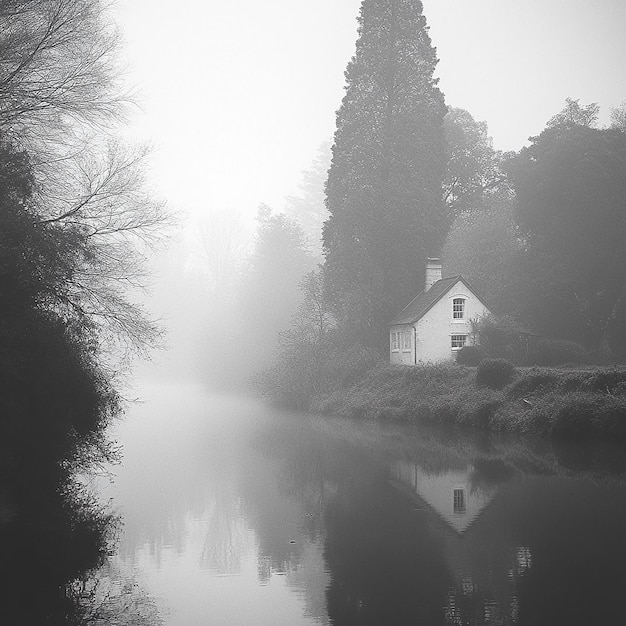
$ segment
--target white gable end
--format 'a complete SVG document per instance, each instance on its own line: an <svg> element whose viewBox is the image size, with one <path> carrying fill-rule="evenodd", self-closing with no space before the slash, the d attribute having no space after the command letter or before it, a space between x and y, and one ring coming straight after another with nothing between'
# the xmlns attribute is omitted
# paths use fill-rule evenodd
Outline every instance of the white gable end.
<svg viewBox="0 0 626 626"><path fill-rule="evenodd" d="M473 322L490 313L489 309L460 277L437 301L414 322L391 327L390 360L391 364L424 364L455 360L458 351L465 345L472 345L475 339L473 335ZM411 338L410 350L407 350L406 336Z"/></svg>

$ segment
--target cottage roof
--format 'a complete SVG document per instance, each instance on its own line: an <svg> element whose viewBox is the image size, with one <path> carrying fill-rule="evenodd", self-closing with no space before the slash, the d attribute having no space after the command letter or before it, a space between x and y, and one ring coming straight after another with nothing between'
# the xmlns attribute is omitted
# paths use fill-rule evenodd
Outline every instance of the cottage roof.
<svg viewBox="0 0 626 626"><path fill-rule="evenodd" d="M464 278L460 275L442 279L433 284L431 288L426 291L421 292L391 321L389 325L411 324L418 320L456 284L460 280L470 289L474 291Z"/></svg>

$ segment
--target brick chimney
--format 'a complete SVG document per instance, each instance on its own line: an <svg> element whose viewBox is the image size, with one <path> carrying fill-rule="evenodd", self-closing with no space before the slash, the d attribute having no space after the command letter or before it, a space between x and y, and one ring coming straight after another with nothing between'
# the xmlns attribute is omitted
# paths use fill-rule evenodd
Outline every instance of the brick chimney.
<svg viewBox="0 0 626 626"><path fill-rule="evenodd" d="M428 258L427 261L425 277L425 286L424 291L428 291L433 285L433 284L442 279L442 266L440 258Z"/></svg>

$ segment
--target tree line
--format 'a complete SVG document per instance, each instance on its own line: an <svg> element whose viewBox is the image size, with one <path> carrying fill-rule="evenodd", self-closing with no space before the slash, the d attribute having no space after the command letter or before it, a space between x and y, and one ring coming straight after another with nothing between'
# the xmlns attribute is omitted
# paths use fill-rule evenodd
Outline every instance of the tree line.
<svg viewBox="0 0 626 626"><path fill-rule="evenodd" d="M325 184L326 219L322 236L324 260L317 273L303 280L304 303L282 336L277 361L264 377L264 385L274 395L301 397L303 386L313 390L327 382L337 384L349 360L356 371L388 354L388 320L423 288L425 262L428 256L442 256L446 275L464 274L499 315L511 317L524 327L540 335L577 341L602 360L626 356L626 288L625 237L626 131L624 106L612 111L610 128L597 127L598 106L568 98L562 111L549 120L544 130L516 154L495 151L485 123L475 121L468 111L446 106L435 73L437 59L420 1L408 0L363 0L358 18L359 28L355 53L347 68L345 95L338 112L330 165ZM322 295L324 315L315 314ZM305 359L314 345L315 358Z"/></svg>
<svg viewBox="0 0 626 626"><path fill-rule="evenodd" d="M125 354L144 352L160 340L161 330L130 294L145 285L147 253L170 220L163 204L152 197L143 180L148 149L124 145L117 134L132 104L119 77L119 36L107 2L99 0L1 0L0 5L0 490L2 494L2 530L7 555L0 572L5 616L16 623L86 623L97 608L86 575L103 564L114 533L115 520L87 496L75 480L76 472L116 458L116 448L106 435L106 427L122 408L118 382Z"/></svg>
<svg viewBox="0 0 626 626"><path fill-rule="evenodd" d="M78 428L78 422L110 405L115 394L111 385L118 367L106 359L108 354L120 355L128 350L144 351L158 340L160 329L129 296L129 289L144 285L146 253L169 219L164 206L153 198L144 185L145 148L126 147L116 134L130 104L120 80L117 53L119 37L105 2L81 0L14 0L0 3L0 352L2 356L2 402L23 405L28 394L50 408L74 402L70 389L81 391L80 372L91 381L82 389L94 404L91 411L58 409L63 416L45 421Z"/></svg>

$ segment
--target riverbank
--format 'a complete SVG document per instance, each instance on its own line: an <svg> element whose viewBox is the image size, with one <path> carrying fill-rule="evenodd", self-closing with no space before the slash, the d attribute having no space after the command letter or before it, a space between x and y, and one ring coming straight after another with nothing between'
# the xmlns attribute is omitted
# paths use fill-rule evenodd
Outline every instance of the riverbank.
<svg viewBox="0 0 626 626"><path fill-rule="evenodd" d="M312 401L311 409L316 412L354 418L375 419L389 419L457 425L502 432L508 431L559 438L609 439L626 441L626 368L598 368L584 371L558 368L521 368L515 371L512 381L500 390L476 383L477 369L455 365L434 365L421 367L388 366L376 369L355 385L319 396Z"/></svg>

